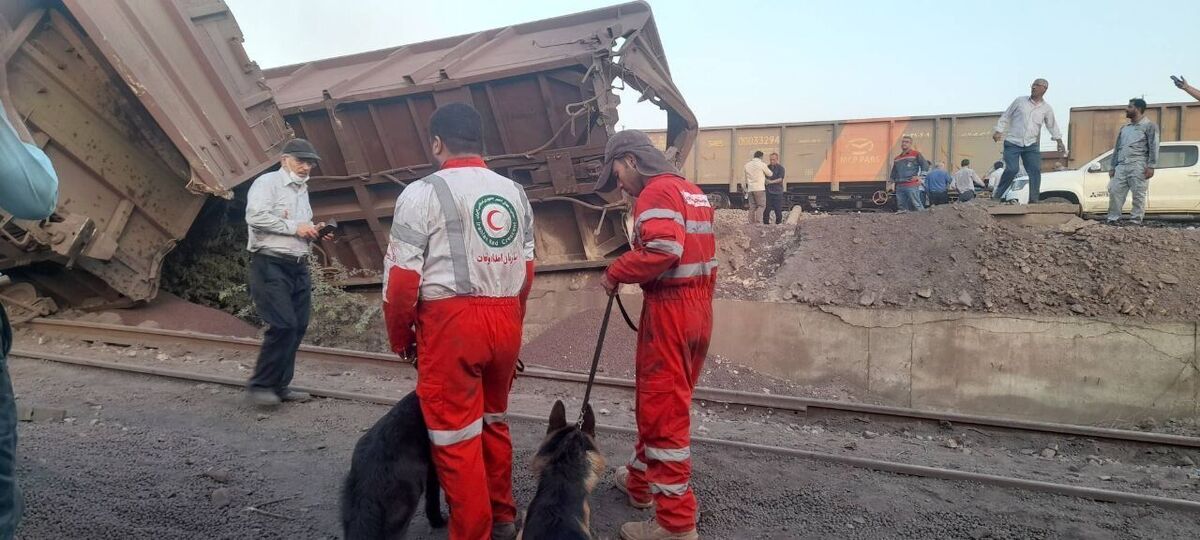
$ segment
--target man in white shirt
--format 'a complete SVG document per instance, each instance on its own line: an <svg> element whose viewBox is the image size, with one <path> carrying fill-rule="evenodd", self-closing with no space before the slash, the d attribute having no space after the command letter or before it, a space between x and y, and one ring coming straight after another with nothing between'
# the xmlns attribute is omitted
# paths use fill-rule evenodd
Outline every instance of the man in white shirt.
<svg viewBox="0 0 1200 540"><path fill-rule="evenodd" d="M753 224L761 221L765 215L766 205L766 180L774 174L766 163L762 160L764 153L756 150L752 159L744 165L744 179L749 213L748 222Z"/></svg>
<svg viewBox="0 0 1200 540"><path fill-rule="evenodd" d="M249 272L248 289L259 317L268 324L253 375L248 384L247 397L253 404L266 407L278 405L282 401L304 402L310 399L309 394L288 388L293 376L296 352L307 330L311 308L311 284L309 270L310 243L318 239L323 223L313 224L307 188L309 175L320 159L313 145L304 139L294 139L285 144L280 160L280 169L262 175L255 179L247 195L246 220L248 227L248 249L252 254Z"/></svg>
<svg viewBox="0 0 1200 540"><path fill-rule="evenodd" d="M1040 197L1041 162L1040 145L1040 136L1043 125L1048 129L1060 152L1066 151L1052 108L1043 98L1048 88L1048 81L1039 78L1032 83L1030 96L1017 97L1002 115L994 130L993 139L998 142L1003 139L1003 159L1006 167L999 185L993 190L993 198L1000 199L1011 184L1019 169L1019 162L1023 162L1024 168L1029 176L1029 203L1037 203Z"/></svg>
<svg viewBox="0 0 1200 540"><path fill-rule="evenodd" d="M967 202L973 199L975 195L974 191L977 186L981 188L984 187L983 182L976 172L971 168L969 159L962 159L961 166L953 175L953 184L958 194L958 202Z"/></svg>
<svg viewBox="0 0 1200 540"><path fill-rule="evenodd" d="M993 165L992 169L986 176L986 186L994 190L998 184L1004 172L1004 165L1003 161L996 161Z"/></svg>

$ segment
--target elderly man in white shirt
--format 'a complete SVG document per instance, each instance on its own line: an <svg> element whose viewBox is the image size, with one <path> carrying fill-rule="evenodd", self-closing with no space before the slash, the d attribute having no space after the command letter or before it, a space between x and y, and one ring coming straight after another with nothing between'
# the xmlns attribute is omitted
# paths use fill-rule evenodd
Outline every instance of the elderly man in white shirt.
<svg viewBox="0 0 1200 540"><path fill-rule="evenodd" d="M249 236L247 248L252 254L249 272L248 289L259 316L268 325L253 375L248 384L247 395L250 402L260 406L274 406L283 401L307 401L311 395L288 388L293 376L296 352L307 330L311 308L311 284L309 270L310 243L329 231L322 231L323 223L313 223L307 187L310 171L316 167L320 158L311 143L303 139L293 139L283 146L279 170L266 173L254 180L247 197L246 218Z"/></svg>
<svg viewBox="0 0 1200 540"><path fill-rule="evenodd" d="M993 139L998 142L1003 139L1003 159L1006 167L999 185L993 190L993 197L999 200L1010 186L1019 169L1019 162L1023 163L1025 171L1029 174L1029 203L1037 203L1040 196L1041 163L1040 144L1040 136L1043 125L1048 129L1060 152L1066 151L1052 108L1043 98L1048 88L1048 81L1039 78L1032 83L1030 96L1018 96L1002 115L994 130Z"/></svg>

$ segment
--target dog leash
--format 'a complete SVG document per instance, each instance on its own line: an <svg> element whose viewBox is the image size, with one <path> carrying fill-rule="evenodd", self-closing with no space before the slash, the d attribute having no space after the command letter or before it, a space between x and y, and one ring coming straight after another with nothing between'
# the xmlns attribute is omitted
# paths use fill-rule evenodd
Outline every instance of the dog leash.
<svg viewBox="0 0 1200 540"><path fill-rule="evenodd" d="M579 417L577 421L577 427L582 427L585 416L589 406L590 395L591 393L609 322L616 294L609 296L599 333L598 339L589 373L584 396Z"/></svg>
<svg viewBox="0 0 1200 540"><path fill-rule="evenodd" d="M620 295L614 295L616 298L616 302L623 317L629 328L635 332L638 332L638 328L631 318L619 296Z"/></svg>

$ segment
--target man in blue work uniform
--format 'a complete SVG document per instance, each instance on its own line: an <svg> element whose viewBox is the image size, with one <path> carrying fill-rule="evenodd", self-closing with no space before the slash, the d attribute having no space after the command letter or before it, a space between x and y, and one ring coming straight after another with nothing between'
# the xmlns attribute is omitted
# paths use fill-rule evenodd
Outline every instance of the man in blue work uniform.
<svg viewBox="0 0 1200 540"><path fill-rule="evenodd" d="M1148 182L1154 175L1159 153L1160 139L1158 126L1145 117L1146 102L1142 99L1136 98L1130 100L1126 110L1126 116L1130 121L1120 129L1113 151L1110 171L1108 224L1118 224L1127 195L1132 192L1133 203L1131 215L1131 223L1141 224L1144 217L1148 187Z"/></svg>
<svg viewBox="0 0 1200 540"><path fill-rule="evenodd" d="M0 66L0 106L3 110L0 132L0 214L6 213L18 219L38 220L48 218L55 208L58 192L58 179L48 157L36 146L30 143L33 139L22 122L8 93L5 70ZM15 399L6 359L11 347L12 333L3 305L0 303L0 540L8 540L14 537L21 513L20 495L15 476L15 454L17 438ZM0 285L7 281L1 274Z"/></svg>

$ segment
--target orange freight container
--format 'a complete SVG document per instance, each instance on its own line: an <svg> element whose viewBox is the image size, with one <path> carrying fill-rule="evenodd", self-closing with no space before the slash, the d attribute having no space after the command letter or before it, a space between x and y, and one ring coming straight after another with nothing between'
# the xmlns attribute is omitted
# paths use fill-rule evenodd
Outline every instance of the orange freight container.
<svg viewBox="0 0 1200 540"><path fill-rule="evenodd" d="M992 130L999 117L999 112L951 115L701 128L693 150L684 166L684 172L721 204L739 200L743 165L758 149L767 154L778 152L787 171L786 186L790 204L805 202L818 206L845 204L859 207L879 205L871 200L873 195L884 189L892 158L899 153L900 140L903 135L912 136L916 148L932 161L945 161L952 172L962 159L971 159L973 168L984 174L1000 158L1002 146L991 139ZM650 137L661 147L665 147L665 132L651 130Z"/></svg>

